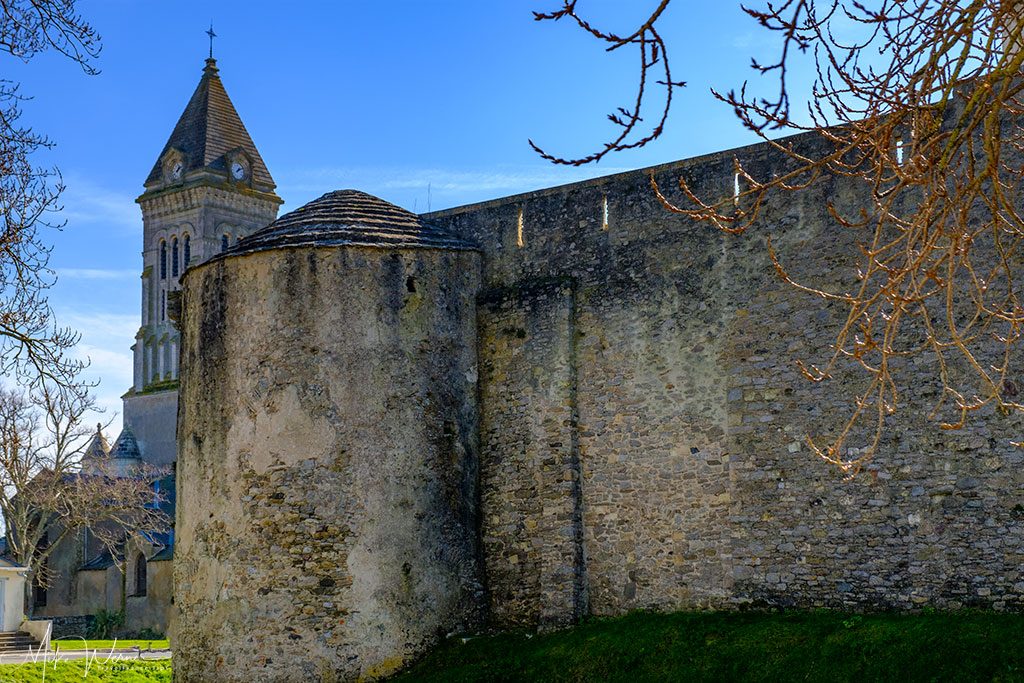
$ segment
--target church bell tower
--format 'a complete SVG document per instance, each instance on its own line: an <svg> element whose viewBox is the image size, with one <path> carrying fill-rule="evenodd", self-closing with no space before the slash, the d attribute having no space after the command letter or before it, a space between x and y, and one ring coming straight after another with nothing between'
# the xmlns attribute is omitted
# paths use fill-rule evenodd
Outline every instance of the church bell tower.
<svg viewBox="0 0 1024 683"><path fill-rule="evenodd" d="M175 428L177 409L179 335L168 315L169 301L173 302L184 270L217 254L243 237L275 220L282 201L275 192L274 181L227 94L219 76L215 59L208 58L198 85L145 182L145 192L137 199L143 214L143 255L141 321L134 346L134 384L124 397L124 423L134 433L143 460L156 465L167 465L176 460Z"/></svg>

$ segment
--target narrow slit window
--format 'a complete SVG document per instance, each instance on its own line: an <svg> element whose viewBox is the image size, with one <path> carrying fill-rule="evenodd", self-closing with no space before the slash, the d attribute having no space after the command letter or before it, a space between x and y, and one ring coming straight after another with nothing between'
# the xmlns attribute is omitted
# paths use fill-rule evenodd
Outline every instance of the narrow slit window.
<svg viewBox="0 0 1024 683"><path fill-rule="evenodd" d="M147 564L144 555L139 553L136 560L135 583L136 585L135 596L147 596Z"/></svg>
<svg viewBox="0 0 1024 683"><path fill-rule="evenodd" d="M171 245L171 271L172 277L177 277L179 274L179 241L177 237L173 237Z"/></svg>
<svg viewBox="0 0 1024 683"><path fill-rule="evenodd" d="M521 248L525 246L524 237L524 212L521 206L518 208L517 223L517 246Z"/></svg>
<svg viewBox="0 0 1024 683"><path fill-rule="evenodd" d="M166 291L161 291L160 306L160 319L162 323L166 318Z"/></svg>
<svg viewBox="0 0 1024 683"><path fill-rule="evenodd" d="M222 252L226 251L229 247L229 243L230 239L229 235L225 233L222 235L221 242L221 250Z"/></svg>
<svg viewBox="0 0 1024 683"><path fill-rule="evenodd" d="M183 242L183 262L185 267L187 268L190 262L191 258L191 252L190 235L185 234Z"/></svg>
<svg viewBox="0 0 1024 683"><path fill-rule="evenodd" d="M602 230L607 231L609 228L609 218L608 199L606 195L602 197Z"/></svg>
<svg viewBox="0 0 1024 683"><path fill-rule="evenodd" d="M159 264L160 272L160 279L166 279L167 275L167 245L165 240L161 240L160 245L160 266Z"/></svg>
<svg viewBox="0 0 1024 683"><path fill-rule="evenodd" d="M740 184L740 173L736 172L734 175L733 192L733 201L734 205L738 205L739 203L741 189Z"/></svg>

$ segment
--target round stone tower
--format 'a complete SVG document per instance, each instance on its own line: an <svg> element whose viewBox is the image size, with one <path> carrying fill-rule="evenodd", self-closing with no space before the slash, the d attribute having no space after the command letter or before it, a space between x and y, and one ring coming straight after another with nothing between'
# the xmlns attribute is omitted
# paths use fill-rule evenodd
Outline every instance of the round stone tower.
<svg viewBox="0 0 1024 683"><path fill-rule="evenodd" d="M218 257L185 272L182 298L178 481L174 596L178 612L175 657L175 681L328 681L387 675L448 633L476 625L482 600L477 533L478 423L475 299L480 279L480 254L470 245L426 224L417 216L362 192L334 191L286 215Z"/></svg>

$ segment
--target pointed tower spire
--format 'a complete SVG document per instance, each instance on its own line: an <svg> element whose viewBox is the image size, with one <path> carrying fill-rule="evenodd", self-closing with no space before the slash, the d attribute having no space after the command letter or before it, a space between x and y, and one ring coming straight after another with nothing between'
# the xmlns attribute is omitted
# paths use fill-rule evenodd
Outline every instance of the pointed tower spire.
<svg viewBox="0 0 1024 683"><path fill-rule="evenodd" d="M133 431L127 424L125 424L112 449L110 449L110 457L118 459L137 459L141 458L138 444Z"/></svg>
<svg viewBox="0 0 1024 683"><path fill-rule="evenodd" d="M225 181L245 184L258 191L272 193L276 186L260 154L223 86L215 60L211 57L206 59L199 83L145 182L147 191L192 180Z"/></svg>
<svg viewBox="0 0 1024 683"><path fill-rule="evenodd" d="M97 424L97 429L90 443L84 453L84 457L90 458L101 459L105 458L109 455L111 448L102 432L102 424Z"/></svg>

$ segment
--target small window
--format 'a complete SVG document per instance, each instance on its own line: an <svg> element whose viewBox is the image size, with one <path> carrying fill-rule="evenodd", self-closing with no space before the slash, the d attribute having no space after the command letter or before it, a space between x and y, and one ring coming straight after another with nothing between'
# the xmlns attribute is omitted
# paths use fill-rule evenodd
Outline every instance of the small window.
<svg viewBox="0 0 1024 683"><path fill-rule="evenodd" d="M221 251L223 252L229 248L230 236L226 233L222 235L221 244Z"/></svg>
<svg viewBox="0 0 1024 683"><path fill-rule="evenodd" d="M190 235L185 234L184 238L183 251L183 257L184 265L187 269L191 259Z"/></svg>
<svg viewBox="0 0 1024 683"><path fill-rule="evenodd" d="M171 271L172 273L172 277L177 277L179 274L179 250L178 237L172 238L172 243L171 247L172 251L171 257L172 265Z"/></svg>
<svg viewBox="0 0 1024 683"><path fill-rule="evenodd" d="M147 563L143 553L138 553L135 565L135 585L136 589L135 596L147 596Z"/></svg>
<svg viewBox="0 0 1024 683"><path fill-rule="evenodd" d="M159 266L161 279L166 279L167 275L167 245L165 240L161 240L160 245L160 264Z"/></svg>
<svg viewBox="0 0 1024 683"><path fill-rule="evenodd" d="M161 291L160 308L160 322L164 321L166 317L166 291Z"/></svg>

